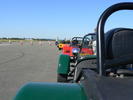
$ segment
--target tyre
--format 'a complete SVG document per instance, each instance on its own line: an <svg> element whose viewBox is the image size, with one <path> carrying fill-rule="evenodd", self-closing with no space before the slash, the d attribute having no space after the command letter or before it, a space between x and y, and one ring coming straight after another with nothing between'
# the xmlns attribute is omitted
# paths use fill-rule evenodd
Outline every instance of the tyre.
<svg viewBox="0 0 133 100"><path fill-rule="evenodd" d="M67 82L67 74L58 74L57 77L57 82Z"/></svg>
<svg viewBox="0 0 133 100"><path fill-rule="evenodd" d="M85 69L88 68L92 70L96 70L96 59L91 59L93 60L87 60L81 61L81 62L77 64L74 77L76 77L77 78L84 67Z"/></svg>

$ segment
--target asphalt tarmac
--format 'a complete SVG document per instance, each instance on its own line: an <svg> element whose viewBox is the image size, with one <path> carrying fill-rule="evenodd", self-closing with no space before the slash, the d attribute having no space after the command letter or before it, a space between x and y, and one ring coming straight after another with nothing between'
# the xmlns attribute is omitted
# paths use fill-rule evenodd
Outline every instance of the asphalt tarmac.
<svg viewBox="0 0 133 100"><path fill-rule="evenodd" d="M56 82L57 65L58 61L58 56L60 53L54 44L53 42L51 46L48 42L39 43L37 42L32 45L29 43L24 43L22 46L20 43L4 44L0 44L0 100L12 100L16 93L19 88L23 85L28 82L34 82L32 81L39 82Z"/></svg>

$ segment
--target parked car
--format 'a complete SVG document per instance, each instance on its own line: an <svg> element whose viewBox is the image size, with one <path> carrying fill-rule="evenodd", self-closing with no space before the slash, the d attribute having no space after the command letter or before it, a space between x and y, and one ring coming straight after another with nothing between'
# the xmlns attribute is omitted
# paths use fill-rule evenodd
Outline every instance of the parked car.
<svg viewBox="0 0 133 100"><path fill-rule="evenodd" d="M71 45L66 47L65 49L64 47L64 52L65 50L70 52L65 53L67 52L62 53L59 57L58 67L57 74L57 81L60 82L69 82L74 80L75 72L77 64L82 60L79 59L87 59L87 57L90 61L90 58L95 58L96 60L96 56L94 56L93 47L93 45L92 45L95 40L96 42L96 34L94 33L90 33L86 35L85 35L82 40L82 44L81 42L80 46L75 45L72 47Z"/></svg>

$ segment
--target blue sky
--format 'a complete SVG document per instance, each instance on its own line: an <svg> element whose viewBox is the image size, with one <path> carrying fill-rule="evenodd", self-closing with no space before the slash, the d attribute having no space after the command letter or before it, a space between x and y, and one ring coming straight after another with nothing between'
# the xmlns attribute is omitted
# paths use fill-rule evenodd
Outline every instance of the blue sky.
<svg viewBox="0 0 133 100"><path fill-rule="evenodd" d="M111 5L117 3L127 1L125 2L130 2L133 0L0 0L0 37L14 37L41 38L56 38L57 36L60 38L70 38L74 36L83 36L89 32L93 32L95 27L96 27L98 19L104 10ZM113 14L108 21L106 25L106 30L116 27L133 27L133 22L132 20L133 16L133 12L131 11L120 11L120 12Z"/></svg>

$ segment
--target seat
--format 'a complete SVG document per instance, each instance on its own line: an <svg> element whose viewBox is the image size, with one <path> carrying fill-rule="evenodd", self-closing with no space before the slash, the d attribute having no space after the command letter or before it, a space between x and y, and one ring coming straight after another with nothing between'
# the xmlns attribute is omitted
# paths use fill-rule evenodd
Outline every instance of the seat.
<svg viewBox="0 0 133 100"><path fill-rule="evenodd" d="M122 73L123 70L123 75L126 72L127 75L127 72L132 73L133 73L133 70L128 70L128 66L125 65L130 64L132 64L133 62L133 29L123 28L115 28L117 29L113 29L107 32L105 36L106 50L106 65L107 69L109 67L113 68L111 67L116 67L116 68L121 70L121 71L117 71ZM122 68L122 70L121 69L119 68Z"/></svg>
<svg viewBox="0 0 133 100"><path fill-rule="evenodd" d="M120 57L124 56L128 55L127 56L131 55L132 57L133 53L133 44L132 46L133 40L133 29L123 28L115 28L117 29L113 29L107 32L105 36L106 50L106 58L109 59L119 58Z"/></svg>

